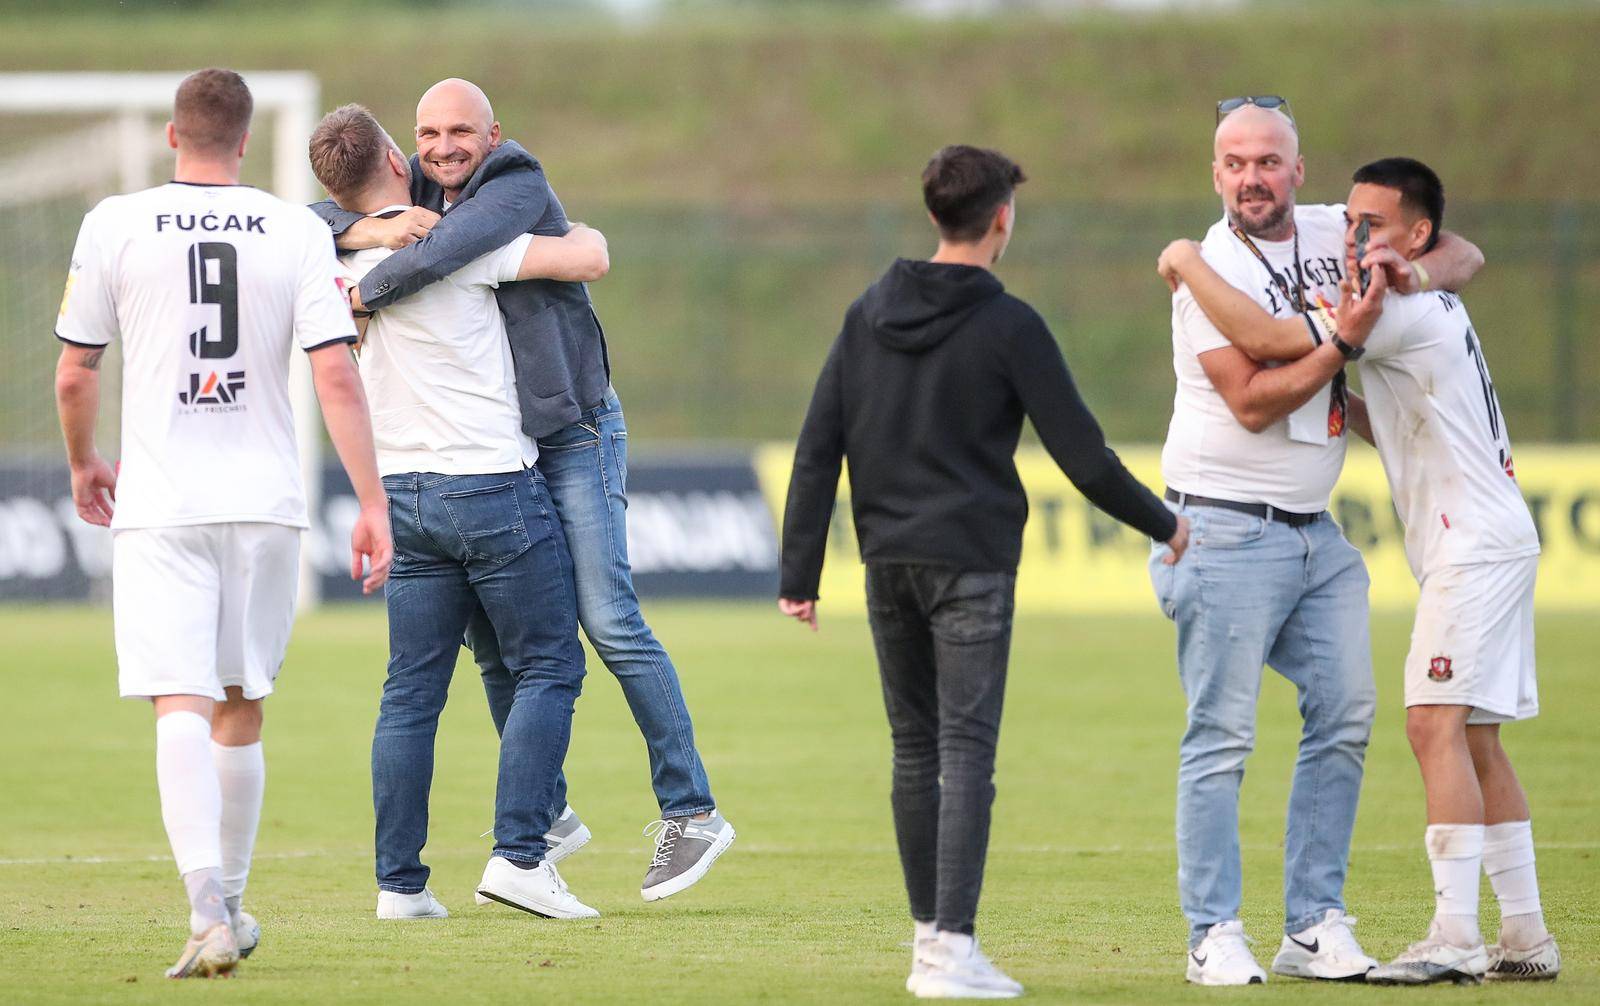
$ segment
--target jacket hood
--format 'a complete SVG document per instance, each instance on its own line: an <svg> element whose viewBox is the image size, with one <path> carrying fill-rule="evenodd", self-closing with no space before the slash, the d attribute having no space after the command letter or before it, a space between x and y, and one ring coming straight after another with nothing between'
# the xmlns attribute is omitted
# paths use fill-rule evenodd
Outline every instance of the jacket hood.
<svg viewBox="0 0 1600 1006"><path fill-rule="evenodd" d="M877 339L888 348L907 353L919 353L935 347L962 325L979 306L1003 292L1004 287L991 271L978 267L916 260L898 259L883 276L866 291L861 302L863 317Z"/></svg>

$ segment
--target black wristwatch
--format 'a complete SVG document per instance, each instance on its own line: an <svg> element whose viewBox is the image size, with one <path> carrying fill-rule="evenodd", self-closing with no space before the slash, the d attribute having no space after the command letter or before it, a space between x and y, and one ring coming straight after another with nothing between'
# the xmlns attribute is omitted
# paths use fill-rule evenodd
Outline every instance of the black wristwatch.
<svg viewBox="0 0 1600 1006"><path fill-rule="evenodd" d="M1365 352L1365 346L1353 346L1341 338L1338 334L1334 333L1331 337L1331 344L1337 348L1347 361L1357 361Z"/></svg>

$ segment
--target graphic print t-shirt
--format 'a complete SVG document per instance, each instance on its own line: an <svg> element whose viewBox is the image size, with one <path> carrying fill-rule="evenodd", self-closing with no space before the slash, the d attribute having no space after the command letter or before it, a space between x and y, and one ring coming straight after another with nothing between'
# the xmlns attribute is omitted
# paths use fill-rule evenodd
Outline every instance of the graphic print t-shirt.
<svg viewBox="0 0 1600 1006"><path fill-rule="evenodd" d="M307 527L307 514L287 384L292 346L309 351L354 340L354 329L326 226L309 210L250 187L172 183L104 200L86 215L75 248L56 328L57 338L81 346L105 346L120 335L123 343L122 438L114 529L231 522L261 522Z"/></svg>

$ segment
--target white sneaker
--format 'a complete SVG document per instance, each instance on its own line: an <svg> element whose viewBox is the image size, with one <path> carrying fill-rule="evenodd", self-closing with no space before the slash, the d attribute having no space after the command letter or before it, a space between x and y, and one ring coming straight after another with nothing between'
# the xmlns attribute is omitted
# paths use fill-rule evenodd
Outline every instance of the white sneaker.
<svg viewBox="0 0 1600 1006"><path fill-rule="evenodd" d="M1300 978L1345 981L1361 981L1379 962L1365 953L1352 933L1357 919L1338 909L1329 909L1321 922L1292 935L1286 935L1271 967L1273 973Z"/></svg>
<svg viewBox="0 0 1600 1006"><path fill-rule="evenodd" d="M1211 986L1226 986L1265 983L1267 974L1255 960L1248 946L1253 942L1244 933L1242 922L1231 920L1212 925L1201 942L1188 953L1186 977L1190 983Z"/></svg>
<svg viewBox="0 0 1600 1006"><path fill-rule="evenodd" d="M260 936L260 927L256 919L247 912L241 911L230 919L231 927L234 933L240 958L247 958L259 944Z"/></svg>
<svg viewBox="0 0 1600 1006"><path fill-rule="evenodd" d="M1553 936L1548 936L1534 947L1524 950L1516 950L1497 944L1488 947L1489 966L1484 977L1491 981L1512 981L1553 980L1558 976L1561 966L1560 955Z"/></svg>
<svg viewBox="0 0 1600 1006"><path fill-rule="evenodd" d="M378 897L376 915L380 919L405 919L446 918L449 914L446 908L437 899L429 889L425 888L422 892L410 894L381 890Z"/></svg>
<svg viewBox="0 0 1600 1006"><path fill-rule="evenodd" d="M1414 985L1449 981L1459 984L1479 984L1490 966L1486 947L1482 944L1470 947L1459 947L1448 943L1432 927L1426 940L1413 944L1391 963L1379 966L1367 974L1368 983L1390 985Z"/></svg>
<svg viewBox="0 0 1600 1006"><path fill-rule="evenodd" d="M916 993L923 977L929 972L929 966L924 956L929 948L936 940L932 936L913 940L912 964L910 973L906 980L905 987L908 992Z"/></svg>
<svg viewBox="0 0 1600 1006"><path fill-rule="evenodd" d="M522 869L499 855L489 860L477 892L491 900L540 916L557 919L577 919L600 917L598 911L584 904L572 895L552 864L545 860L532 869Z"/></svg>
<svg viewBox="0 0 1600 1006"><path fill-rule="evenodd" d="M1012 998L1022 995L1023 986L999 970L981 951L975 938L968 943L964 952L945 939L918 941L921 959L926 968L914 991L917 998Z"/></svg>
<svg viewBox="0 0 1600 1006"><path fill-rule="evenodd" d="M544 836L547 848L544 860L553 865L580 850L592 840L592 833L577 816L572 806L568 803ZM474 899L477 905L493 904L493 900L475 892Z"/></svg>

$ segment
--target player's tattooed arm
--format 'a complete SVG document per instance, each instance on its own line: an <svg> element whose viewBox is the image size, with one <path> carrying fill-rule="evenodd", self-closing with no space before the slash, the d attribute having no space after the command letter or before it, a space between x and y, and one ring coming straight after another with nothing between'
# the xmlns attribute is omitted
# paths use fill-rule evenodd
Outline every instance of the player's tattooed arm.
<svg viewBox="0 0 1600 1006"><path fill-rule="evenodd" d="M1196 302L1211 322L1233 345L1257 362L1296 360L1310 353L1316 345L1301 317L1279 319L1269 314L1248 296L1217 274L1203 258L1198 243L1185 240L1172 242L1158 259L1158 272L1175 293L1181 284L1187 284Z"/></svg>
<svg viewBox="0 0 1600 1006"><path fill-rule="evenodd" d="M71 484L75 507L80 517L89 523L107 527L113 516L116 472L97 452L94 437L99 408L100 392L99 368L105 353L105 348L69 344L64 346L57 366L55 387L59 416L71 471Z"/></svg>

